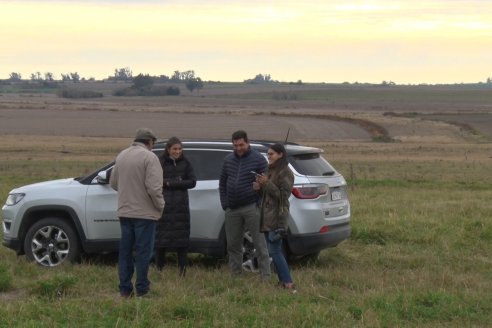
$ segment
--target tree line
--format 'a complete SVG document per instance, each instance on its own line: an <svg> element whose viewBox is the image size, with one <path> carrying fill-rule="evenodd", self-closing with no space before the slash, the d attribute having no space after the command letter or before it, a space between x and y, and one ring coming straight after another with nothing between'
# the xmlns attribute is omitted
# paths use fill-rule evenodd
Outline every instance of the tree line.
<svg viewBox="0 0 492 328"><path fill-rule="evenodd" d="M153 76L144 74L152 79L153 83L163 83L167 82L182 83L188 84L187 89L191 91L200 89L204 86L201 78L195 76L195 72L192 70L183 71L175 70L172 75L161 75ZM29 81L36 82L53 83L58 81L65 82L95 81L95 77L86 78L81 76L76 72L61 73L61 80L56 80L52 72L48 72L42 73L38 71L30 74ZM135 82L132 71L129 67L115 68L113 75L109 76L104 80L115 82L124 82L128 83ZM243 80L244 83L253 84L258 84L281 83L277 80L273 80L270 74L260 74L255 75L253 78ZM24 81L20 73L16 72L11 72L7 80L2 80L8 82L20 82ZM385 86L393 86L398 84L394 82L384 80L379 84ZM479 81L478 84L484 84L492 85L492 77L487 77L485 82ZM348 82L343 82L342 84L372 84L374 83ZM302 79L295 82L289 82L292 84L303 84ZM426 83L417 85L428 85ZM140 73L139 75L144 75Z"/></svg>
<svg viewBox="0 0 492 328"><path fill-rule="evenodd" d="M131 69L127 67L115 68L113 76L108 76L107 81L133 83L132 89L143 91L151 89L154 83L163 83L167 82L176 83L184 83L186 87L190 92L199 91L204 86L202 79L196 76L193 70L182 71L175 70L171 76L166 75L152 76L148 74L139 74L134 77ZM47 72L43 74L40 72L35 72L30 75L30 81L33 82L54 83L59 82L70 82L77 83L83 81L96 81L93 77L87 79L83 77L77 72L61 73L61 80L56 80L52 72ZM24 81L20 73L16 72L11 72L6 82L20 82ZM171 93L177 93L174 89Z"/></svg>

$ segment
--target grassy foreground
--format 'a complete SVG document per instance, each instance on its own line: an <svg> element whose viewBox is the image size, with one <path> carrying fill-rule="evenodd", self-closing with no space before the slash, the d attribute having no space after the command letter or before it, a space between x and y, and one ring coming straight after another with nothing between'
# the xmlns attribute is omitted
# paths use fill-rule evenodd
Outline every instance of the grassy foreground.
<svg viewBox="0 0 492 328"><path fill-rule="evenodd" d="M225 263L194 255L187 277L183 280L178 279L177 269L172 265L160 273L151 268L152 292L149 298L122 301L118 298L116 264L113 258L88 257L79 265L67 265L54 269L44 269L0 246L0 327L326 327L385 327L406 326L425 327L489 326L492 319L492 185L490 178L492 144L421 145L357 143L333 143L318 145L326 150L326 156L350 182L350 196L353 213L353 237L335 248L323 251L317 263L292 265L292 272L299 289L297 296L276 288L274 277L270 283L261 283L253 273L238 279L230 278ZM3 204L9 190L16 186L37 181L84 174L109 160L126 144L127 140L109 139L106 144L95 143L89 138L64 139L63 144L48 138L10 141L5 137L0 144L0 199Z"/></svg>

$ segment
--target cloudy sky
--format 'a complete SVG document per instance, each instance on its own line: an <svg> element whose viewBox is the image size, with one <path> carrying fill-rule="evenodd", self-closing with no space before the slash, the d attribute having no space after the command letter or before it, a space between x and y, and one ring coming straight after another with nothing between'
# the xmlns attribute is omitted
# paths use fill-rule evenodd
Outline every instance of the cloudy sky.
<svg viewBox="0 0 492 328"><path fill-rule="evenodd" d="M28 79L33 72L52 72L58 80L61 73L78 72L81 77L101 79L113 74L116 68L130 67L134 74L171 75L176 70L183 71L192 70L204 80L227 81L243 81L259 73L270 74L273 79L283 81L326 82L367 82L378 83L384 80L399 83L451 83L484 81L492 75L492 0L376 0L372 1L330 0L178 0L167 0L27 1L0 1L0 79L8 78L13 71Z"/></svg>

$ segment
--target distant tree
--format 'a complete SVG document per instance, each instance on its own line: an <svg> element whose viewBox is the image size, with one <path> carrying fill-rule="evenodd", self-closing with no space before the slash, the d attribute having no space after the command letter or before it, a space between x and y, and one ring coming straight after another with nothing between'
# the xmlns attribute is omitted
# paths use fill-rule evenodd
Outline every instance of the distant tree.
<svg viewBox="0 0 492 328"><path fill-rule="evenodd" d="M19 73L13 72L11 73L10 73L9 77L9 81L15 82L17 81L21 81L21 74Z"/></svg>
<svg viewBox="0 0 492 328"><path fill-rule="evenodd" d="M36 73L31 73L30 78L33 81L41 81L43 80L42 76L40 72L34 72Z"/></svg>
<svg viewBox="0 0 492 328"><path fill-rule="evenodd" d="M181 73L178 71L174 71L174 72L171 78L171 81L176 82L178 82L180 79Z"/></svg>
<svg viewBox="0 0 492 328"><path fill-rule="evenodd" d="M127 67L123 68L119 68L115 69L114 76L115 77L111 78L112 80L117 81L131 81L133 77L132 76L132 71Z"/></svg>
<svg viewBox="0 0 492 328"><path fill-rule="evenodd" d="M492 84L492 79L490 76L488 79L487 77L486 83L488 84Z"/></svg>
<svg viewBox="0 0 492 328"><path fill-rule="evenodd" d="M271 76L268 74L262 75L264 74L258 74L252 79L248 79L244 81L245 83L258 84L265 83L269 83L274 82L271 80Z"/></svg>
<svg viewBox="0 0 492 328"><path fill-rule="evenodd" d="M61 73L61 77L63 82L70 81L71 81L71 77L69 73L67 74L65 74Z"/></svg>
<svg viewBox="0 0 492 328"><path fill-rule="evenodd" d="M202 87L203 89L203 81L201 80L202 79L198 77L196 78L190 78L185 81L185 85L186 87L190 92L191 94L196 88L197 94Z"/></svg>
<svg viewBox="0 0 492 328"><path fill-rule="evenodd" d="M154 82L153 78L148 74L144 75L140 74L133 78L133 84L132 88L138 89L140 90L149 89L153 86Z"/></svg>
<svg viewBox="0 0 492 328"><path fill-rule="evenodd" d="M75 83L79 82L80 80L80 75L76 72L72 73L69 73L72 81Z"/></svg>
<svg viewBox="0 0 492 328"><path fill-rule="evenodd" d="M195 72L192 70L187 70L189 71L182 72L181 75L181 80L183 81L187 81L187 80L195 78Z"/></svg>
<svg viewBox="0 0 492 328"><path fill-rule="evenodd" d="M195 78L195 72L192 70L181 72L177 70L175 71L174 72L172 78L171 76L171 81L176 82L186 82L187 80Z"/></svg>
<svg viewBox="0 0 492 328"><path fill-rule="evenodd" d="M159 75L156 79L156 81L161 82L166 82L170 81L170 78L168 76L164 75Z"/></svg>
<svg viewBox="0 0 492 328"><path fill-rule="evenodd" d="M47 73L44 73L44 77L46 81L50 82L54 81L54 77L53 73L49 72L45 72Z"/></svg>

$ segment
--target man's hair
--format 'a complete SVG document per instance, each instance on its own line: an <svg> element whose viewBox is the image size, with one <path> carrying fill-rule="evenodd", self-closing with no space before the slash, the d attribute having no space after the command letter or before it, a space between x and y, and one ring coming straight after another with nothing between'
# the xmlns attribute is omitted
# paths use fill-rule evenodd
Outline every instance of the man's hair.
<svg viewBox="0 0 492 328"><path fill-rule="evenodd" d="M243 130L238 130L232 134L232 141L238 140L240 139L244 139L245 142L248 142L248 138L247 133Z"/></svg>

